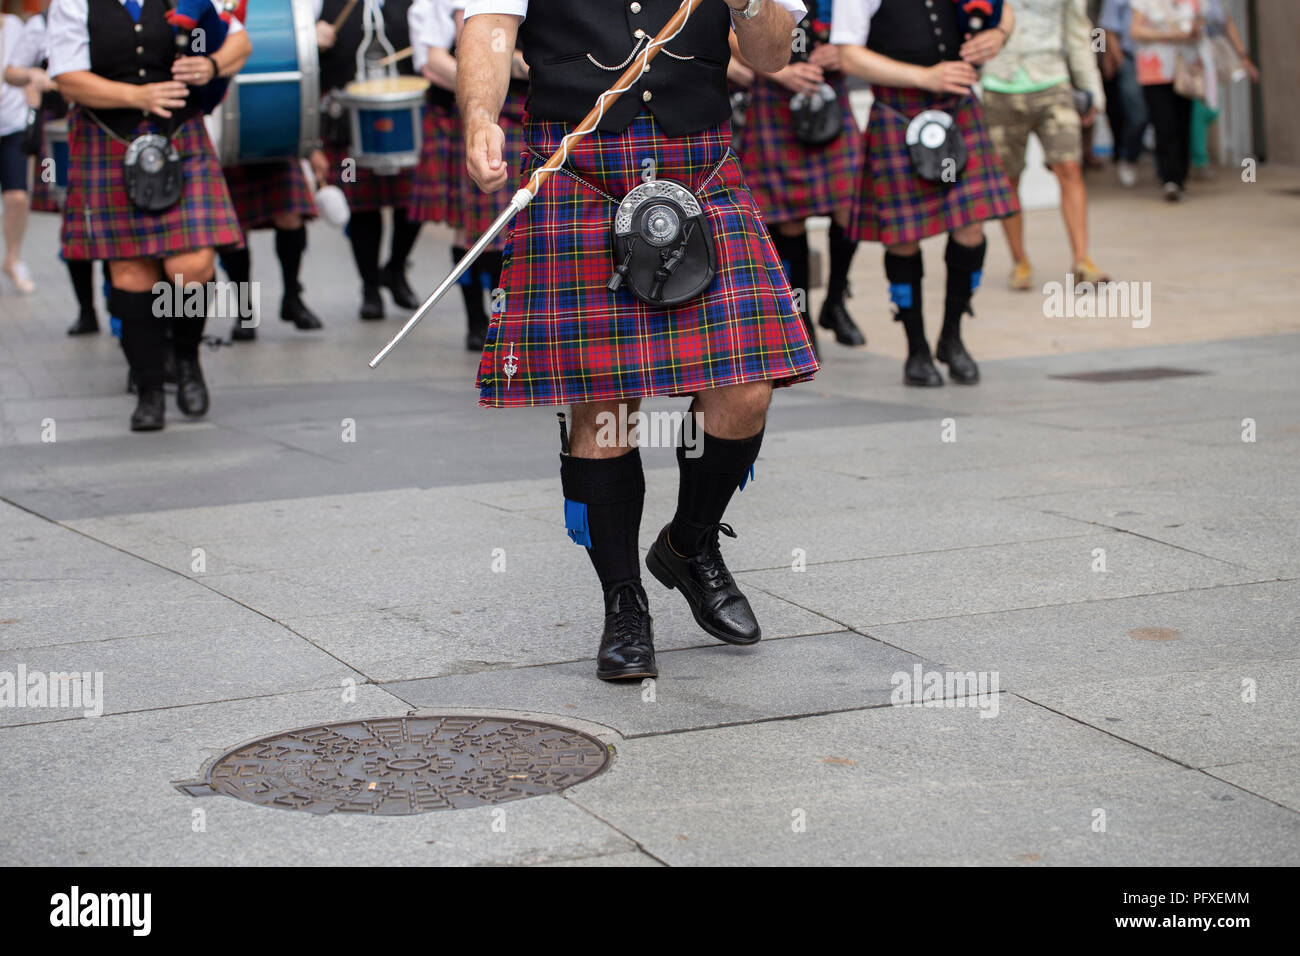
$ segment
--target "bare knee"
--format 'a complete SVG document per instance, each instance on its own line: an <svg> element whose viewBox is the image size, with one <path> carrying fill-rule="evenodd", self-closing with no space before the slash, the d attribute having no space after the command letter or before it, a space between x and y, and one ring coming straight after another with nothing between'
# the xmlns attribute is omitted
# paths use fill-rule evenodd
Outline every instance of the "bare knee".
<svg viewBox="0 0 1300 956"><path fill-rule="evenodd" d="M152 292L156 283L160 280L162 273L158 261L150 259L111 260L108 264L111 285L126 292Z"/></svg>
<svg viewBox="0 0 1300 956"><path fill-rule="evenodd" d="M959 244L964 246L973 247L981 245L984 240L983 223L975 223L955 229L951 234L953 239Z"/></svg>
<svg viewBox="0 0 1300 956"><path fill-rule="evenodd" d="M635 438L628 418L635 412L639 411L641 399L626 400L575 404L571 406L570 451L573 456L583 458L614 458L626 453L634 446Z"/></svg>
<svg viewBox="0 0 1300 956"><path fill-rule="evenodd" d="M290 231L295 231L303 226L303 219L299 213L277 213L273 215L272 220L274 227L279 230Z"/></svg>
<svg viewBox="0 0 1300 956"><path fill-rule="evenodd" d="M719 438L737 439L750 437L758 433L764 426L772 392L771 382L754 382L707 390L697 393L693 411L702 414L704 431Z"/></svg>
<svg viewBox="0 0 1300 956"><path fill-rule="evenodd" d="M890 245L886 245L886 251L893 255L904 257L915 255L920 252L920 244L916 242L909 242Z"/></svg>
<svg viewBox="0 0 1300 956"><path fill-rule="evenodd" d="M185 284L197 282L205 283L212 279L215 269L215 250L208 248L188 252L166 258L163 263L164 273L168 281L178 281Z"/></svg>
<svg viewBox="0 0 1300 956"><path fill-rule="evenodd" d="M803 220L794 220L778 223L775 227L778 233L783 236L797 236L803 234L806 230L805 224Z"/></svg>

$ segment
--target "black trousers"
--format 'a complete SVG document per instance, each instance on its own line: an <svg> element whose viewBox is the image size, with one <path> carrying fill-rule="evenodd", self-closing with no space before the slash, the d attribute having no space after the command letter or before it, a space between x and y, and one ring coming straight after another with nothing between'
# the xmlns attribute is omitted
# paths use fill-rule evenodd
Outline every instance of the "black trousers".
<svg viewBox="0 0 1300 956"><path fill-rule="evenodd" d="M1156 135L1156 154L1157 168L1162 182L1172 182L1180 187L1184 186L1189 167L1192 100L1175 93L1172 83L1143 86L1143 93Z"/></svg>

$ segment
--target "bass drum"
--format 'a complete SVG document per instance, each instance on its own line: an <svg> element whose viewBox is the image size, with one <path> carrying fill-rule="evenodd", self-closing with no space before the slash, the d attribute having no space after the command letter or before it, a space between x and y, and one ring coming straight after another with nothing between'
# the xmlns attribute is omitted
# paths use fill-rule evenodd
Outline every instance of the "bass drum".
<svg viewBox="0 0 1300 956"><path fill-rule="evenodd" d="M317 142L320 128L320 89L313 0L256 0L247 5L245 25L254 49L243 69L232 80L224 102L205 118L220 164L224 167L307 156Z"/></svg>

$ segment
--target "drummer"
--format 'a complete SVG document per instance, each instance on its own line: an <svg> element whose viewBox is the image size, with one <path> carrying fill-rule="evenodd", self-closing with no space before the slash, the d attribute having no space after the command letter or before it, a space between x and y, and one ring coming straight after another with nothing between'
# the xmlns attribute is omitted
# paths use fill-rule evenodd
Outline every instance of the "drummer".
<svg viewBox="0 0 1300 956"><path fill-rule="evenodd" d="M223 171L234 207L244 234L244 245L220 250L220 260L229 280L247 289L251 281L251 263L247 240L250 231L274 228L276 253L280 263L283 286L280 314L281 320L293 323L298 330L316 330L322 328L321 320L303 303L299 269L308 243L305 221L316 217L315 203L301 164L297 159L288 158L278 161L267 161L223 167ZM255 340L257 322L243 316L236 319L231 334L232 341ZM243 24L248 0L241 0L230 15Z"/></svg>
<svg viewBox="0 0 1300 956"><path fill-rule="evenodd" d="M45 70L48 60L48 29L45 15L37 12L27 20L17 47L6 61L4 81L24 89L29 106L38 109L37 120L44 122L64 118L68 108ZM79 308L78 318L67 328L67 335L74 336L98 333L99 325L93 290L93 261L64 259ZM55 184L45 172L44 160L51 157L49 140L43 137L31 191L30 211L63 214L62 199Z"/></svg>
<svg viewBox="0 0 1300 956"><path fill-rule="evenodd" d="M108 259L110 276L109 311L121 320L122 343L137 386L138 404L131 418L132 431L157 431L165 425L164 371L167 321L171 323L178 373L178 404L182 412L195 417L206 413L210 401L197 354L205 322L206 296L191 284L212 280L216 247L241 244L243 236L193 94L217 76L232 77L250 56L251 44L236 21L221 48L197 55L178 55L175 32L164 17L169 6L162 0L60 0L51 8L49 28L50 73L67 101L77 104L69 123L69 183L62 237L66 259ZM141 139L148 134L166 137L177 159L164 152L160 169L150 163L156 152L130 167L134 189L129 192L126 165L130 143L135 155L152 141Z"/></svg>
<svg viewBox="0 0 1300 956"><path fill-rule="evenodd" d="M352 147L345 114L336 116L322 110L322 135L327 175L344 189L352 215L347 230L362 285L361 320L384 319L384 306L379 287L387 288L395 304L402 309L416 309L421 303L405 277L409 256L419 235L421 223L408 218L411 177L407 171L389 176L345 162ZM351 5L348 0L315 0L317 41L320 52L320 87L323 94L339 91L356 78L356 54L363 39L363 5L376 2L381 9L385 35L396 51L409 47L408 10L413 0L363 0ZM392 230L387 264L380 268L379 258L382 235L382 209L392 210ZM415 71L409 56L396 62L397 72L412 76ZM321 156L313 156L313 166L322 171Z"/></svg>

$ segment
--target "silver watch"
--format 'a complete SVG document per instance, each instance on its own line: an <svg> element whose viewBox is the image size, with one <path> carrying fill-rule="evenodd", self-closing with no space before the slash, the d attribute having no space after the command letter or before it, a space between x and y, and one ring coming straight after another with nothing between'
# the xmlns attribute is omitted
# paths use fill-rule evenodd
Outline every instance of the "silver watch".
<svg viewBox="0 0 1300 956"><path fill-rule="evenodd" d="M764 0L749 0L747 5L741 12L732 7L732 13L734 18L740 20L750 20L756 17L761 10Z"/></svg>

